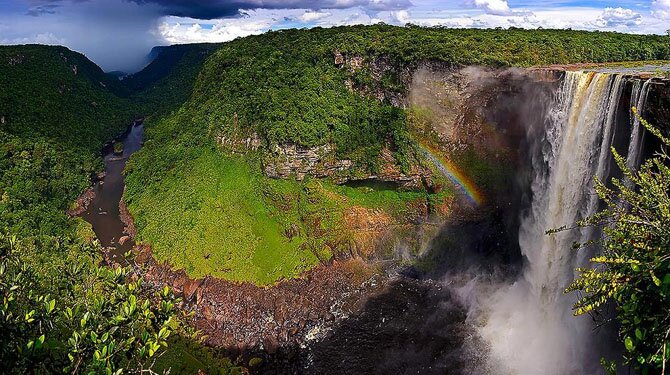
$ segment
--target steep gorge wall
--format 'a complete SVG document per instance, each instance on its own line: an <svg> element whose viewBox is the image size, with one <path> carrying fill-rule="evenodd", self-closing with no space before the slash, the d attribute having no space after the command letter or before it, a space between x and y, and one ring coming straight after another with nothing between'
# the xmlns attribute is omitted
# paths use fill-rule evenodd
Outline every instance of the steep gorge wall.
<svg viewBox="0 0 670 375"><path fill-rule="evenodd" d="M335 50L333 63L348 74L345 84L351 92L406 110L408 129L419 146L425 145L447 160L454 161L468 151L485 163L512 166L517 158L518 145L525 137L525 123L541 122L542 110L556 83L522 69L492 69L480 67L455 68L449 64L435 61L422 61L411 65L395 64L387 57L366 58L359 56L347 56ZM300 181L306 176L321 178L328 177L341 184L349 181L370 180L393 182L406 189L435 189L435 171L430 162L419 151L414 155L410 170L402 171L394 158L390 142L380 155L380 172L374 173L356 168L351 160L338 158L335 145L329 144L309 148L289 143L269 146L264 159L264 174L274 178L287 178L294 176ZM478 176L481 181L491 176Z"/></svg>

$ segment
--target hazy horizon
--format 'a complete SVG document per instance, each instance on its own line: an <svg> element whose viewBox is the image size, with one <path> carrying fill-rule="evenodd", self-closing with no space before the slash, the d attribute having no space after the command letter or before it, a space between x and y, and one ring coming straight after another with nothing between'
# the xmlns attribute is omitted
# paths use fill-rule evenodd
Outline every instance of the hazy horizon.
<svg viewBox="0 0 670 375"><path fill-rule="evenodd" d="M441 26L457 28L565 28L647 34L663 34L670 23L670 0L620 1L584 0L467 0L446 2L435 0L238 0L231 1L215 0L207 2L164 0L0 0L0 44L23 44L32 43L62 45L84 54L107 71L135 72L146 64L146 57L153 46L205 42L225 42L240 37L258 34L271 30L383 23L394 25L416 24L422 26Z"/></svg>

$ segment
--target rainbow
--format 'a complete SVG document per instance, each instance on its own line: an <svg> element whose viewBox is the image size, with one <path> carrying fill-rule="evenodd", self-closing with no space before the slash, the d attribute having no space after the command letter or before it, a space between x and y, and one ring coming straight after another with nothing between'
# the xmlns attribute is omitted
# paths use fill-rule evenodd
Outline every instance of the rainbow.
<svg viewBox="0 0 670 375"><path fill-rule="evenodd" d="M479 206L484 202L483 194L479 191L477 187L469 178L466 174L461 171L452 163L446 160L440 158L426 148L421 146L420 148L426 157L433 162L433 163L444 176L450 180L460 189L472 204Z"/></svg>

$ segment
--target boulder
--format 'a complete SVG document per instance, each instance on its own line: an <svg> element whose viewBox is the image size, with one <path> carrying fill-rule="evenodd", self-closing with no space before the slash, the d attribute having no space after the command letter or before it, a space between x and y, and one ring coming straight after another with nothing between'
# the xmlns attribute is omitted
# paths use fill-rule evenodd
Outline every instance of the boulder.
<svg viewBox="0 0 670 375"><path fill-rule="evenodd" d="M202 280L189 280L184 283L183 292L184 290L184 298L186 301L190 301L202 283Z"/></svg>
<svg viewBox="0 0 670 375"><path fill-rule="evenodd" d="M118 243L123 246L124 244L130 240L130 236L126 235L124 236L123 236L119 239Z"/></svg>

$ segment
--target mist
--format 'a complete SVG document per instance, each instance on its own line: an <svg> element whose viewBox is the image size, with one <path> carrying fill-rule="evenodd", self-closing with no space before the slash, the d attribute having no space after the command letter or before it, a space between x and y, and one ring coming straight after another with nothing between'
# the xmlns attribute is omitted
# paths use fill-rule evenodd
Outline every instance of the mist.
<svg viewBox="0 0 670 375"><path fill-rule="evenodd" d="M447 252L441 271L441 282L467 313L467 321L481 341L467 350L486 351L485 362L478 370L485 373L534 374L538 373L573 374L579 373L594 374L601 371L598 361L603 349L592 330L594 326L588 317L573 317L571 311L574 296L562 294L574 275L570 243L579 238L579 232L546 236L546 230L574 222L580 217L577 204L572 208L561 205L562 194L571 194L577 201L588 200L588 182L592 176L591 153L601 149L596 133L565 141L578 146L575 152L560 156L546 153L561 145L560 131L570 110L574 93L563 91L548 79L517 70L500 70L471 67L452 72L420 68L413 77L410 95L412 105L430 109L435 116L432 126L452 151L459 151L462 142L473 144L475 149L516 150L515 176L510 179L508 188L489 194L495 206L501 207L496 222L480 223L472 239L462 234L458 237L468 244L455 254L449 242L433 251ZM578 98L591 106L587 122L594 133L600 129L597 116L604 114L601 102L608 96L605 90L602 95ZM481 237L494 230L496 242L487 241ZM583 166L580 173L570 173L568 165ZM522 258L523 269L515 268L515 255ZM509 243L502 246L496 241L505 237Z"/></svg>
<svg viewBox="0 0 670 375"><path fill-rule="evenodd" d="M159 7L149 4L141 6L131 2L121 1L93 0L85 2L65 3L52 12L35 15L25 14L21 15L7 14L0 14L0 44L20 44L37 43L55 45L63 45L85 55L106 71L120 71L131 73L139 70L147 63L146 56L154 45L165 44L161 37L155 33L161 14Z"/></svg>

